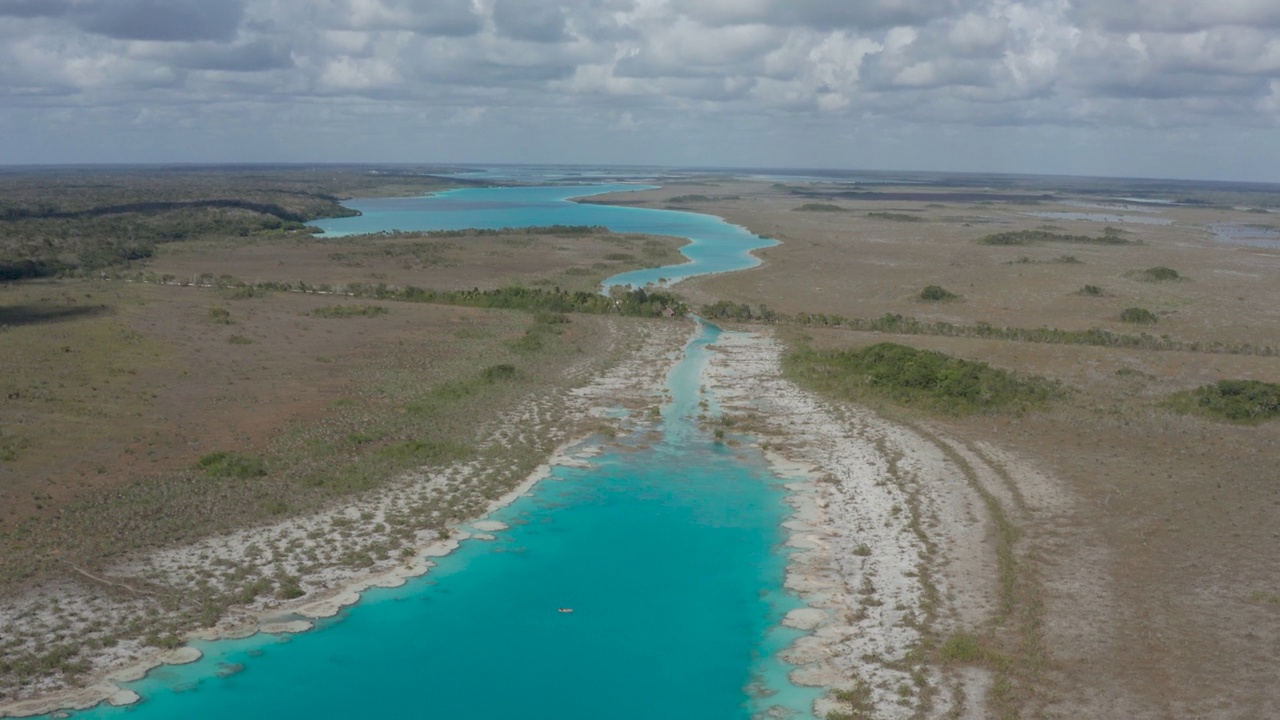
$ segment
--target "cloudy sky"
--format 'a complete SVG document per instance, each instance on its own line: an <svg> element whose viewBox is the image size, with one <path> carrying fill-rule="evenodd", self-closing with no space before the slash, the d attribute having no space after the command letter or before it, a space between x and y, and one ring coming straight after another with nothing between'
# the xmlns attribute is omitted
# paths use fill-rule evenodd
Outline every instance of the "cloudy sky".
<svg viewBox="0 0 1280 720"><path fill-rule="evenodd" d="M0 164L100 162L543 162L998 171L1280 181L1280 0L0 0Z"/></svg>

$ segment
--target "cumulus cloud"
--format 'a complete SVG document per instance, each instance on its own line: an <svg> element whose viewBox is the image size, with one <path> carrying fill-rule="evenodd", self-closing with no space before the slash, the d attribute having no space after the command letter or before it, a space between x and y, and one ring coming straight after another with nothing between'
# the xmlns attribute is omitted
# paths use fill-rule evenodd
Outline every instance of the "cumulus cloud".
<svg viewBox="0 0 1280 720"><path fill-rule="evenodd" d="M318 0L314 10L316 19L322 23L331 23L346 29L369 31L406 31L428 35L451 36L470 36L482 30L482 20L471 0Z"/></svg>
<svg viewBox="0 0 1280 720"><path fill-rule="evenodd" d="M74 6L71 15L75 23L84 31L120 39L172 41L225 40L234 38L245 10L241 0L105 0L97 3L81 3Z"/></svg>
<svg viewBox="0 0 1280 720"><path fill-rule="evenodd" d="M73 3L69 0L0 0L0 17L32 18L45 17L58 17L66 14L73 8Z"/></svg>
<svg viewBox="0 0 1280 720"><path fill-rule="evenodd" d="M924 23L934 18L953 14L959 4L958 0L862 0L855 2L840 0L674 0L672 5L678 12L712 25L750 24L754 23L785 26L800 25L819 29L842 28L872 29Z"/></svg>
<svg viewBox="0 0 1280 720"><path fill-rule="evenodd" d="M1196 0L1076 0L1070 18L1083 26L1099 28L1114 32L1193 32L1221 26L1235 26L1280 28L1280 5L1272 0L1221 0L1215 3Z"/></svg>
<svg viewBox="0 0 1280 720"><path fill-rule="evenodd" d="M192 70L209 70L231 72L258 72L291 68L294 64L288 48L280 44L260 39L254 41L232 44L225 44L208 42L184 44L175 48L169 42L157 47L151 44L133 51L132 57L150 59L178 68Z"/></svg>
<svg viewBox="0 0 1280 720"><path fill-rule="evenodd" d="M546 43L561 42L569 39L566 29L566 18L558 0L496 0L493 7L493 21L500 34L513 39Z"/></svg>
<svg viewBox="0 0 1280 720"><path fill-rule="evenodd" d="M173 41L226 40L234 37L244 12L243 0L0 0L0 17L62 19L86 32L121 39Z"/></svg>

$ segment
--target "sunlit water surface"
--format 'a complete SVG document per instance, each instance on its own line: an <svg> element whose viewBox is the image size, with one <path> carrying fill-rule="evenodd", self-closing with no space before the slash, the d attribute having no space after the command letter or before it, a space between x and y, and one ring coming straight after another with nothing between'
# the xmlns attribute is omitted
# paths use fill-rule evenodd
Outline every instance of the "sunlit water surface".
<svg viewBox="0 0 1280 720"><path fill-rule="evenodd" d="M645 189L653 186L626 184L598 184L575 186L562 185L503 188L471 188L452 190L425 197L353 200L344 204L362 212L362 216L315 221L330 237L392 230L415 231L565 225L605 226L618 233L644 233L688 238L690 244L681 249L688 263L619 274L607 280L604 289L616 285L644 286L661 280L674 281L695 275L734 271L760 264L749 251L777 244L774 240L763 238L714 216L677 211L571 202L570 198Z"/></svg>

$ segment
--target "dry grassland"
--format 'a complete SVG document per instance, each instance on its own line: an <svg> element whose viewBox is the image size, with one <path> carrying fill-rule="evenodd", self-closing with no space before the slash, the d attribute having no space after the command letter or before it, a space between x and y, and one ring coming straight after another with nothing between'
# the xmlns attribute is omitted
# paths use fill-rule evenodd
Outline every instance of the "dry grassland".
<svg viewBox="0 0 1280 720"><path fill-rule="evenodd" d="M948 436L1012 468L1030 463L1052 479L1057 496L1004 509L1014 521L1017 568L1026 580L1022 601L1030 621L1010 640L1010 626L984 631L1027 668L1036 661L1025 648L1042 645L1048 662L1028 675L1030 689L993 700L992 713L1007 717L1115 718L1243 718L1280 716L1280 522L1280 423L1244 426L1173 413L1159 404L1169 394L1229 377L1280 382L1280 356L1110 348L935 336L905 336L790 324L779 330L791 340L833 347L858 347L889 340L1061 380L1075 391L1049 409L1013 417L925 418L892 406L878 409L889 417ZM723 300L767 306L783 314L810 313L872 318L891 313L956 324L1163 334L1180 341L1280 347L1280 250L1224 244L1213 239L1210 223L1269 223L1271 216L1236 209L1147 206L1157 212L1088 208L1063 203L955 202L941 189L935 198L911 201L822 200L838 210L796 210L813 201L764 184L725 183L718 186L672 187L646 193L646 202L665 207L671 197L696 193L737 198L675 204L718 215L783 243L759 252L765 263L753 270L687 281L678 287L694 304ZM1026 229L1098 237L1108 225L1124 230L1125 245L1042 242L1021 246L979 245L985 235ZM1169 219L1170 225L1037 218L1027 212L1095 212ZM1159 322L1139 327L1119 320L1123 308L1149 308ZM1149 282L1132 272L1160 266L1174 268L1184 280ZM927 285L939 285L961 297L931 304L916 297ZM1080 293L1085 284L1101 288L1100 296Z"/></svg>
<svg viewBox="0 0 1280 720"><path fill-rule="evenodd" d="M108 279L31 280L0 285L0 576L0 700L47 691L80 681L153 645L172 646L189 630L212 626L237 606L269 604L341 583L341 578L398 558L454 522L481 514L489 503L518 484L566 438L597 429L602 421L574 410L570 392L633 352L654 332L683 337L683 326L633 318L549 315L200 284L201 275L270 283L391 281L431 288L496 287L513 280L564 288L593 287L602 277L676 255L677 240L602 234L568 237L516 233L450 239L437 264L409 265L400 249L423 238L310 242L271 238L169 244L157 260ZM298 517L299 539L280 533L252 553L218 560L220 566L154 564L169 549L255 527L272 527ZM354 537L352 519L336 518L331 532L308 528L305 518L364 501L375 488L391 509L361 511L365 527ZM405 484L406 473L435 473L444 478Z"/></svg>
<svg viewBox="0 0 1280 720"><path fill-rule="evenodd" d="M400 288L408 285L443 290L499 288L515 284L594 291L603 278L631 268L676 263L682 259L677 249L686 241L677 238L595 232L584 234L553 234L520 231L502 234L416 233L353 236L338 238L299 236L270 243L241 241L236 238L162 245L148 269L162 276L191 280L202 275L229 276L251 284L270 280L304 282L310 286L386 283Z"/></svg>

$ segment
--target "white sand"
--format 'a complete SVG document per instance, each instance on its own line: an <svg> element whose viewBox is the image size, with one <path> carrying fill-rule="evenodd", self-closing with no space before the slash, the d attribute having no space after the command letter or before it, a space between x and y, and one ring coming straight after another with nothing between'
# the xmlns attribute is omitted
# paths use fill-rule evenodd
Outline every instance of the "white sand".
<svg viewBox="0 0 1280 720"><path fill-rule="evenodd" d="M767 428L757 438L774 473L788 482L793 513L785 523L794 549L785 584L809 605L786 615L785 625L811 631L785 651L783 658L799 667L791 675L795 683L844 690L860 679L870 684L876 718L907 718L918 712L918 695L900 696L899 687L913 687L908 654L921 639L920 625L925 619L926 576L938 587L938 611L932 628L942 636L988 617L995 598L994 556L980 499L939 448L920 435L848 405L827 401L780 377L781 345L758 334L724 333L704 379L728 414L751 414ZM987 679L982 671L943 674L923 664L926 681L935 689L930 716L944 716L951 710L956 686L981 701ZM829 696L814 707L819 717L842 707ZM931 554L921 534L937 549ZM953 708L961 714L973 709L966 706Z"/></svg>
<svg viewBox="0 0 1280 720"><path fill-rule="evenodd" d="M508 529L508 526L502 522L494 520L484 520L471 523L469 526L478 531L485 532L495 532Z"/></svg>

